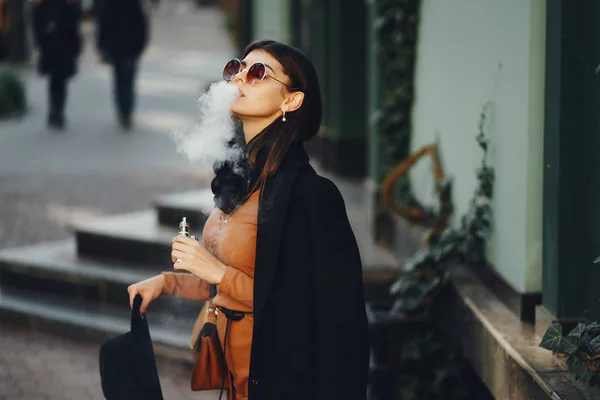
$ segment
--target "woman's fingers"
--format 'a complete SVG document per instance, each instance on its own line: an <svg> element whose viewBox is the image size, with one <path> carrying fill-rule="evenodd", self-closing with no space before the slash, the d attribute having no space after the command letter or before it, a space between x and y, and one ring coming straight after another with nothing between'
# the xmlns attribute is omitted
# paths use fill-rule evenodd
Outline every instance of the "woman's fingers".
<svg viewBox="0 0 600 400"><path fill-rule="evenodd" d="M203 276L204 266L213 262L214 257L201 243L194 239L188 238L184 236L177 236L172 239L172 248L171 257L174 270L184 270L192 273L204 279L206 278Z"/></svg>
<svg viewBox="0 0 600 400"><path fill-rule="evenodd" d="M150 296L146 296L145 298L144 296L140 307L140 313L142 317L145 317L145 314L148 306L150 302L151 301Z"/></svg>
<svg viewBox="0 0 600 400"><path fill-rule="evenodd" d="M184 261L179 262L175 261L173 264L173 268L178 271L183 270L190 272L192 272L189 263Z"/></svg>
<svg viewBox="0 0 600 400"><path fill-rule="evenodd" d="M138 286L134 284L135 285L130 285L127 290L128 290L129 294L130 308L133 309L133 303L136 296L136 295L140 295L142 298L142 302L140 306L140 314L144 314L151 300L150 298L151 297L144 294L143 296L142 294L139 287Z"/></svg>
<svg viewBox="0 0 600 400"><path fill-rule="evenodd" d="M172 248L178 249L181 250L189 249L193 248L190 244L177 241L172 243Z"/></svg>
<svg viewBox="0 0 600 400"><path fill-rule="evenodd" d="M172 240L172 244L176 243L180 243L186 245L190 245L197 242L196 240L190 238L183 235L176 235Z"/></svg>
<svg viewBox="0 0 600 400"><path fill-rule="evenodd" d="M178 252L178 254L192 254L193 250L195 249L188 244L177 241L173 241L172 248L172 260L174 263L177 259L182 257L178 256L180 257L174 255L175 252Z"/></svg>
<svg viewBox="0 0 600 400"><path fill-rule="evenodd" d="M187 260L194 259L202 259L211 254L199 242L194 240L189 240L191 241L185 243L177 241L174 241L172 245L172 261L175 262L178 258L181 259L181 255L186 255L186 257L182 257ZM177 251L178 256L174 255Z"/></svg>
<svg viewBox="0 0 600 400"><path fill-rule="evenodd" d="M179 255L186 252L187 248L188 247L180 242L173 242L172 247L172 254L171 252L172 257L172 261L175 262L178 258L182 258L174 253L176 253Z"/></svg>
<svg viewBox="0 0 600 400"><path fill-rule="evenodd" d="M172 262L177 262L175 261L179 259L182 260L186 260L189 258L187 254L187 253L184 252L179 250L172 250L171 257L172 255Z"/></svg>
<svg viewBox="0 0 600 400"><path fill-rule="evenodd" d="M130 308L133 308L133 302L135 297L138 293L138 289L136 285L130 285L127 289L129 296Z"/></svg>

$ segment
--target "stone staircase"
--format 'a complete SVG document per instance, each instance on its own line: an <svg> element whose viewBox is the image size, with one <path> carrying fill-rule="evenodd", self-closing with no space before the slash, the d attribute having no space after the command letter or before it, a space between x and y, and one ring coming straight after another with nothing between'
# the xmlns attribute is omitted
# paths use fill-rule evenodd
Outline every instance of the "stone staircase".
<svg viewBox="0 0 600 400"><path fill-rule="evenodd" d="M170 257L171 239L176 234L179 221L184 215L190 222L192 233L200 237L207 212L212 206L212 194L209 189L155 197L150 209L75 223L71 227L74 234L72 239L17 248L0 250L0 319L27 326L40 331L81 340L98 342L129 331L130 315L127 286L172 268ZM147 315L157 356L162 356L186 362L191 362L190 336L195 319L202 306L202 302L163 296L150 304ZM366 272L394 269L399 265L392 255L370 242L370 234L366 229L365 214L360 201L360 190L338 184L346 201L348 213L360 246ZM377 291L377 287L370 287L366 290Z"/></svg>

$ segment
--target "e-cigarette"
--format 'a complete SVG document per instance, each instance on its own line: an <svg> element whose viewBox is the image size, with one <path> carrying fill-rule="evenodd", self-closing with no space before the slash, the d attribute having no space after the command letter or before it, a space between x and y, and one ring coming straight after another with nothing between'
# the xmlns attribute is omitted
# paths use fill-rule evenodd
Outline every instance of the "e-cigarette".
<svg viewBox="0 0 600 400"><path fill-rule="evenodd" d="M178 235L182 235L188 237L190 236L190 226L187 220L184 216L179 224L179 230ZM182 261L181 259L177 259L175 263L181 263Z"/></svg>
<svg viewBox="0 0 600 400"><path fill-rule="evenodd" d="M190 226L188 222L186 217L183 217L180 223L179 224L179 230L178 234L181 235L188 237L190 236Z"/></svg>

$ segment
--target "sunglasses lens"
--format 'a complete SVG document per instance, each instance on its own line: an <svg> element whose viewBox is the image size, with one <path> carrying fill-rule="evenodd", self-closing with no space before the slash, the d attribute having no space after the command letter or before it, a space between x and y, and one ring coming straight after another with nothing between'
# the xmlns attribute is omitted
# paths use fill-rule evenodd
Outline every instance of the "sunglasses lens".
<svg viewBox="0 0 600 400"><path fill-rule="evenodd" d="M231 81L236 74L240 72L241 66L241 65L240 61L236 59L231 59L225 66L223 70L223 79L226 81Z"/></svg>
<svg viewBox="0 0 600 400"><path fill-rule="evenodd" d="M246 79L249 84L252 84L260 82L265 77L266 73L266 68L264 64L260 63L254 63L248 70Z"/></svg>

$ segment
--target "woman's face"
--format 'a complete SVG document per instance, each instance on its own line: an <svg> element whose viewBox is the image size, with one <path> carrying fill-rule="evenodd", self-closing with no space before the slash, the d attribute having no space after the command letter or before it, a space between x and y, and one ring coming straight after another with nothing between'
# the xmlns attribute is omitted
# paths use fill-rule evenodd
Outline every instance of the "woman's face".
<svg viewBox="0 0 600 400"><path fill-rule="evenodd" d="M234 102L231 107L233 114L242 119L273 119L283 114L282 109L285 109L286 98L290 95L287 87L282 82L288 85L291 83L289 77L284 74L282 65L272 56L267 52L263 50L252 50L242 61L242 71L231 80L231 84L236 85L240 91L240 95ZM258 62L265 63L267 76L261 81L254 84L248 84L246 81L246 75L249 67Z"/></svg>

